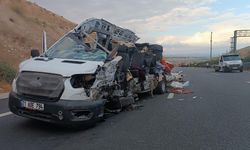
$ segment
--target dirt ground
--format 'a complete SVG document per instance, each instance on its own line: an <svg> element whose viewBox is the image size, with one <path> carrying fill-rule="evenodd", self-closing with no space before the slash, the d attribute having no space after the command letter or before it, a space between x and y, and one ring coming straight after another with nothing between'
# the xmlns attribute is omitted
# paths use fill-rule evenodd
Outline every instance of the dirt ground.
<svg viewBox="0 0 250 150"><path fill-rule="evenodd" d="M0 0L0 11L1 9L0 18L0 61L5 62L9 64L14 68L18 68L18 64L25 59L30 58L30 49L37 49L41 50L42 44L42 32L45 31L47 32L48 45L51 45L53 43L64 34L73 28L75 24L67 20L61 16L59 16L33 3L29 2L25 0Z"/></svg>
<svg viewBox="0 0 250 150"><path fill-rule="evenodd" d="M3 93L9 92L11 89L11 85L8 83L4 81L0 81L0 94Z"/></svg>

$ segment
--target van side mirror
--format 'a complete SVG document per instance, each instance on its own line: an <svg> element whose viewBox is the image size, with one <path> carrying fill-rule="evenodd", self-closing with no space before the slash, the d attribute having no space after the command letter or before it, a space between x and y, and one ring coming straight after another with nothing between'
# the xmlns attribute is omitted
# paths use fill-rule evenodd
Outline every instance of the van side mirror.
<svg viewBox="0 0 250 150"><path fill-rule="evenodd" d="M35 49L32 49L31 52L31 56L32 58L40 56L40 54L39 50Z"/></svg>

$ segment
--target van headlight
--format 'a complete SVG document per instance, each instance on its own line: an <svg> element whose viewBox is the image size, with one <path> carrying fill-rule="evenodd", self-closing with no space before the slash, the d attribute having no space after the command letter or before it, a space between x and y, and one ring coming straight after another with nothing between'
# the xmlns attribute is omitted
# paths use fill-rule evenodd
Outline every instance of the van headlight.
<svg viewBox="0 0 250 150"><path fill-rule="evenodd" d="M16 78L15 78L12 83L12 92L17 93L16 82Z"/></svg>
<svg viewBox="0 0 250 150"><path fill-rule="evenodd" d="M88 89L92 86L95 81L95 75L91 74L79 74L77 75L73 75L70 80L70 82L73 88L83 88Z"/></svg>
<svg viewBox="0 0 250 150"><path fill-rule="evenodd" d="M225 61L225 66L229 67L230 65L230 63L226 62Z"/></svg>

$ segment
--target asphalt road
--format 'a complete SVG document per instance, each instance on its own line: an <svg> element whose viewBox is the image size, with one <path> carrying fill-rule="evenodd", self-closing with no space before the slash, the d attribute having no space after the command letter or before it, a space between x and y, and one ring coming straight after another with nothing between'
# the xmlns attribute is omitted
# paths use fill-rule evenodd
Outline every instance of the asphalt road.
<svg viewBox="0 0 250 150"><path fill-rule="evenodd" d="M95 127L84 130L75 130L67 129L45 123L38 122L12 115L0 117L0 149L7 150L28 150L32 149L45 150L54 149L52 150L81 149L98 149L110 149L114 150L121 149L137 150L142 149L160 149L179 150L183 149L192 150L243 150L250 149L250 72L236 73L216 73L209 69L177 68L183 70L185 75L185 79L190 81L190 88L195 93L184 95L175 95L173 99L167 99L168 94L154 96L154 98L147 97L141 102L144 107L137 110L123 112L119 114L109 118L104 122L98 123ZM7 111L7 100L0 100L0 113Z"/></svg>

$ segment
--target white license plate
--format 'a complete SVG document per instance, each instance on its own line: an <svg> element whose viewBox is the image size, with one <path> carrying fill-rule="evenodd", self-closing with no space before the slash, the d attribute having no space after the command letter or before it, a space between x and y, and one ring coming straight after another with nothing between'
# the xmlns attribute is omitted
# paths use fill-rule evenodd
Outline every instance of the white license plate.
<svg viewBox="0 0 250 150"><path fill-rule="evenodd" d="M232 67L232 69L238 69L238 67Z"/></svg>
<svg viewBox="0 0 250 150"><path fill-rule="evenodd" d="M44 109L44 104L40 103L33 102L27 101L21 101L21 105L22 107L27 109L34 110L43 111Z"/></svg>

